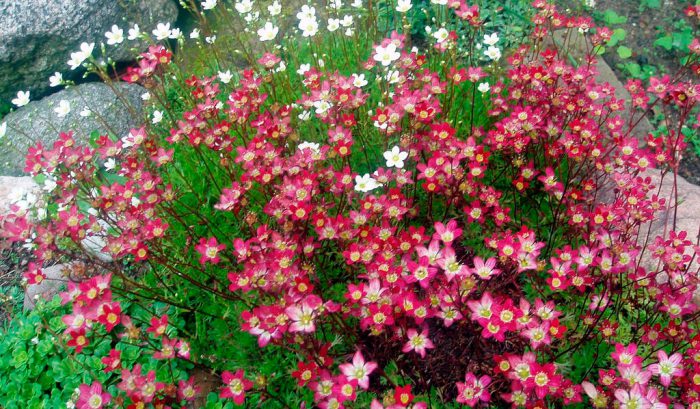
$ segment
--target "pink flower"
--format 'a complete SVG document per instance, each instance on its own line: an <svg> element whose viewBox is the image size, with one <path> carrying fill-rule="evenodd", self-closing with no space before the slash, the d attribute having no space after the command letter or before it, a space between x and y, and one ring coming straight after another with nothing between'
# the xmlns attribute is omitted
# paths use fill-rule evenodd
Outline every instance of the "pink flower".
<svg viewBox="0 0 700 409"><path fill-rule="evenodd" d="M93 382L92 386L84 384L79 387L80 395L76 405L77 409L100 409L106 406L111 401L111 394L102 391L102 385L98 382Z"/></svg>
<svg viewBox="0 0 700 409"><path fill-rule="evenodd" d="M434 344L432 342L428 337L428 329L424 328L420 334L414 329L407 330L408 340L402 349L402 352L408 352L413 350L417 353L424 359L426 353L426 349L430 349L434 348Z"/></svg>
<svg viewBox="0 0 700 409"><path fill-rule="evenodd" d="M223 250L227 247L223 244L219 245L217 239L213 237L209 238L210 239L201 238L198 245L194 248L201 254L200 260L200 264L204 265L208 262L211 262L213 264L217 264L220 260L218 253Z"/></svg>
<svg viewBox="0 0 700 409"><path fill-rule="evenodd" d="M463 404L473 407L480 401L487 402L490 400L490 394L486 388L486 387L490 382L491 378L489 376L485 375L478 379L476 377L473 373L470 372L465 375L465 383L457 382L458 394L456 401Z"/></svg>
<svg viewBox="0 0 700 409"><path fill-rule="evenodd" d="M661 350L658 353L659 362L656 364L649 365L648 369L652 374L659 375L659 380L661 384L667 387L671 384L671 378L675 376L678 377L684 375L684 370L681 364L682 356L678 353L668 356L665 351Z"/></svg>
<svg viewBox="0 0 700 409"><path fill-rule="evenodd" d="M245 398L245 391L246 391L252 388L252 382L244 378L244 370L238 370L235 374L225 370L222 374L222 380L225 385L221 388L220 397L233 399L234 403L238 405L243 405Z"/></svg>
<svg viewBox="0 0 700 409"><path fill-rule="evenodd" d="M364 389L368 389L369 385L369 375L379 366L373 362L365 362L364 358L361 352L358 350L353 357L352 363L341 364L339 368L343 374L347 377L348 380L357 380L359 386Z"/></svg>

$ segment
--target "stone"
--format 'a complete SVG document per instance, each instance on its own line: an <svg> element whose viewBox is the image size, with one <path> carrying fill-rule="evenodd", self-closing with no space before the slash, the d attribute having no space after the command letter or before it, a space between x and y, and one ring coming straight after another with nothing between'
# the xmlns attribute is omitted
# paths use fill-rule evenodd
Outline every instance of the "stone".
<svg viewBox="0 0 700 409"><path fill-rule="evenodd" d="M25 291L23 307L25 311L29 310L33 310L39 298L43 298L45 300L50 300L59 293L61 289L68 279L66 277L65 271L71 268L69 264L57 264L49 267L41 268L46 277L41 283L34 285L28 285Z"/></svg>
<svg viewBox="0 0 700 409"><path fill-rule="evenodd" d="M93 130L103 134L108 132L122 138L133 128L140 126L143 122L143 102L140 96L147 91L139 85L119 82L109 85L102 83L88 83L68 88L38 101L31 102L27 105L7 115L3 120L7 125L6 135L0 143L0 175L21 175L25 166L25 157L28 147L40 142L49 149L61 132L73 131L78 141L87 141ZM54 111L62 100L68 101L70 112L62 118ZM82 112L87 108L91 111L89 116L83 116Z"/></svg>
<svg viewBox="0 0 700 409"><path fill-rule="evenodd" d="M71 69L67 63L71 53L79 50L82 42L95 43L94 56L100 56L100 42L106 42L105 34L114 24L124 30L124 42L118 46L105 45L109 57L118 62L135 60L134 56L148 46L144 41L127 41L128 29L136 22L143 32L149 33L159 23L174 23L179 10L174 0L5 0L0 2L0 76L0 98L8 102L20 91L30 90L33 98L45 95L49 90L49 77L55 72L62 72L67 79Z"/></svg>

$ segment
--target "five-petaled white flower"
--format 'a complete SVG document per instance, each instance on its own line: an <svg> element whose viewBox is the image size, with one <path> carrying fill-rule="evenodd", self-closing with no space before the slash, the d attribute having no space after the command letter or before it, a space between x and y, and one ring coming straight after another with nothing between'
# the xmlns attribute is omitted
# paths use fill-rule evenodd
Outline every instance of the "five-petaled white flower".
<svg viewBox="0 0 700 409"><path fill-rule="evenodd" d="M0 124L0 139L4 137L6 134L7 126L6 122L2 122L4 123Z"/></svg>
<svg viewBox="0 0 700 409"><path fill-rule="evenodd" d="M136 40L140 35L141 34L139 26L135 23L128 31L128 40Z"/></svg>
<svg viewBox="0 0 700 409"><path fill-rule="evenodd" d="M153 112L152 123L155 124L156 124L161 122L163 118L163 112L158 110L156 110Z"/></svg>
<svg viewBox="0 0 700 409"><path fill-rule="evenodd" d="M438 44L442 43L443 42L448 39L449 35L449 31L445 28L441 28L434 33L433 32L433 37L436 39Z"/></svg>
<svg viewBox="0 0 700 409"><path fill-rule="evenodd" d="M261 42L274 40L278 33L279 28L275 26L270 22L266 22L266 23L262 28L258 29L257 33Z"/></svg>
<svg viewBox="0 0 700 409"><path fill-rule="evenodd" d="M18 91L17 96L16 98L12 99L12 103L18 107L21 107L28 104L30 100L30 91Z"/></svg>
<svg viewBox="0 0 700 409"><path fill-rule="evenodd" d="M488 45L489 46L495 46L495 44L499 42L499 37L497 33L491 33L493 34L488 34L484 35L484 41L483 39L484 44Z"/></svg>
<svg viewBox="0 0 700 409"><path fill-rule="evenodd" d="M355 176L355 186L354 188L356 191L365 193L375 189L381 186L377 181L368 174L363 174L365 175L359 176L360 175Z"/></svg>
<svg viewBox="0 0 700 409"><path fill-rule="evenodd" d="M392 62L397 60L400 58L400 54L397 50L397 46L393 43L389 43L386 47L378 46L376 47L376 51L373 57L374 60L381 63L384 66L389 66Z"/></svg>
<svg viewBox="0 0 700 409"><path fill-rule="evenodd" d="M230 82L233 77L233 74L229 71L231 70L228 70L224 72L219 71L218 74L219 78L222 83L227 84Z"/></svg>
<svg viewBox="0 0 700 409"><path fill-rule="evenodd" d="M485 93L489 91L490 89L490 84L487 82L483 82L479 84L477 88L481 93Z"/></svg>
<svg viewBox="0 0 700 409"><path fill-rule="evenodd" d="M394 146L391 150L383 153L384 159L385 157L387 167L395 167L399 169L404 168L404 160L406 160L408 156L408 152L402 152L398 146Z"/></svg>
<svg viewBox="0 0 700 409"><path fill-rule="evenodd" d="M196 28L194 29L193 29L189 36L191 40L192 39L198 39L200 36L200 30Z"/></svg>
<svg viewBox="0 0 700 409"><path fill-rule="evenodd" d="M400 13L405 13L412 8L411 0L398 0L396 8L396 11Z"/></svg>
<svg viewBox="0 0 700 409"><path fill-rule="evenodd" d="M501 50L497 47L493 46L489 46L484 52L485 55L490 59L496 61L500 59L501 57Z"/></svg>
<svg viewBox="0 0 700 409"><path fill-rule="evenodd" d="M327 28L329 32L333 32L337 30L340 26L340 20L338 19L333 18L329 18Z"/></svg>
<svg viewBox="0 0 700 409"><path fill-rule="evenodd" d="M111 31L105 32L105 36L107 39L107 45L116 45L122 43L124 40L124 34L123 30L116 25L111 26Z"/></svg>
<svg viewBox="0 0 700 409"><path fill-rule="evenodd" d="M50 86L53 87L57 87L61 85L63 81L62 74L59 72L55 72L49 79Z"/></svg>
<svg viewBox="0 0 700 409"><path fill-rule="evenodd" d="M314 7L306 5L305 4L297 14L296 17L300 20L315 19L316 15L316 11Z"/></svg>
<svg viewBox="0 0 700 409"><path fill-rule="evenodd" d="M157 40L164 40L170 37L171 34L170 23L158 23L156 29L152 30L152 34L156 37Z"/></svg>
<svg viewBox="0 0 700 409"><path fill-rule="evenodd" d="M353 81L353 86L358 87L356 88L361 88L368 84L368 82L365 78L365 74L356 75L358 74L354 74L352 75Z"/></svg>
<svg viewBox="0 0 700 409"><path fill-rule="evenodd" d="M201 2L201 5L204 10L210 10L216 7L217 5L217 0L206 0Z"/></svg>
<svg viewBox="0 0 700 409"><path fill-rule="evenodd" d="M245 14L250 12L251 11L253 6L253 2L250 0L244 0L237 2L235 5L236 10L241 14Z"/></svg>
<svg viewBox="0 0 700 409"><path fill-rule="evenodd" d="M309 18L300 20L298 27L302 32L302 37L312 37L316 35L318 31L319 26L317 21L314 16L313 18Z"/></svg>
<svg viewBox="0 0 700 409"><path fill-rule="evenodd" d="M278 1L276 1L272 3L274 4L268 6L268 12L269 12L271 16L275 16L281 13L281 3Z"/></svg>
<svg viewBox="0 0 700 409"><path fill-rule="evenodd" d="M56 108L54 108L54 112L56 113L58 117L62 118L66 116L71 111L71 107L69 101L65 100L61 100Z"/></svg>

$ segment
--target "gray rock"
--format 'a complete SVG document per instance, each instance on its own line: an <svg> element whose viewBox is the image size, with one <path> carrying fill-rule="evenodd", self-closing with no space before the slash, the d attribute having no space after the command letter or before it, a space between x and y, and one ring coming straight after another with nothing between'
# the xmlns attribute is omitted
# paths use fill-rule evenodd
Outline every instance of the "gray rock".
<svg viewBox="0 0 700 409"><path fill-rule="evenodd" d="M114 85L114 90L108 85L101 83L87 83L66 89L41 100L33 102L7 115L3 120L7 125L6 135L0 144L0 175L22 175L25 164L24 156L29 146L41 141L49 149L61 132L74 131L77 140L87 141L91 132L98 131L102 134L108 132L120 137L125 136L131 128L140 126L143 116L141 94L146 92L144 88L136 84L118 83ZM54 111L62 100L68 101L71 111L62 118ZM83 117L80 112L87 108L92 112L89 117Z"/></svg>
<svg viewBox="0 0 700 409"><path fill-rule="evenodd" d="M82 42L96 42L94 56L100 55L100 42L106 42L105 34L115 24L124 30L125 41L119 47L107 46L109 56L116 61L134 60L135 53L129 49L133 47L140 51L145 49L146 43L126 40L128 29L134 22L145 32L149 33L159 22L172 23L177 19L178 10L174 0L2 0L0 6L0 98L9 101L19 90L31 90L34 98L45 94L49 89L48 78L56 71L68 74L70 68L67 64L71 53L79 50Z"/></svg>
<svg viewBox="0 0 700 409"><path fill-rule="evenodd" d="M33 310L37 302L41 298L47 300L51 300L54 296L58 294L68 279L66 273L67 269L71 269L69 264L58 264L56 265L44 268L42 270L46 277L41 283L34 285L28 285L25 291L23 307L25 311L28 310Z"/></svg>

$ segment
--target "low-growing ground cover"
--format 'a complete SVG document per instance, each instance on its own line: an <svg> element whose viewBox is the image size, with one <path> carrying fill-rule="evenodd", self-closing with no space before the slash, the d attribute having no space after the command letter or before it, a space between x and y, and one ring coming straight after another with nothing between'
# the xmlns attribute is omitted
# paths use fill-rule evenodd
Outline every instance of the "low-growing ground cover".
<svg viewBox="0 0 700 409"><path fill-rule="evenodd" d="M463 1L330 2L327 6L252 2L221 3L186 3L199 22L190 34L162 25L151 33L128 33L157 40L125 73L98 62L89 43L70 60L109 82L119 79L144 85L151 109L148 124L125 135L96 134L83 146L68 131L52 146L35 145L27 155L26 168L49 193L44 207L18 207L2 220L6 241L27 245L35 256L24 275L29 285L43 281L42 262L67 262L66 288L60 298L11 323L2 343L23 353L0 359L0 374L20 380L0 394L0 403L8 408L59 402L80 408L125 407L181 407L196 400L205 407L337 408L516 407L667 407L700 405L700 370L697 364L697 232L675 231L676 194L660 198L656 181L674 179L685 143L681 129L696 116L698 40L692 41L682 76L628 81L629 101L615 99L613 87L596 82L595 56L614 33L584 17L564 15L546 1L469 4ZM567 52L548 40L557 31L587 34L593 46L585 63L572 67ZM637 140L635 123L656 106L677 110L677 126ZM213 373L221 382L208 391L198 375ZM119 26L106 35L113 44L126 40ZM651 221L665 224L664 236L650 236ZM190 50L175 53L168 39Z"/></svg>

